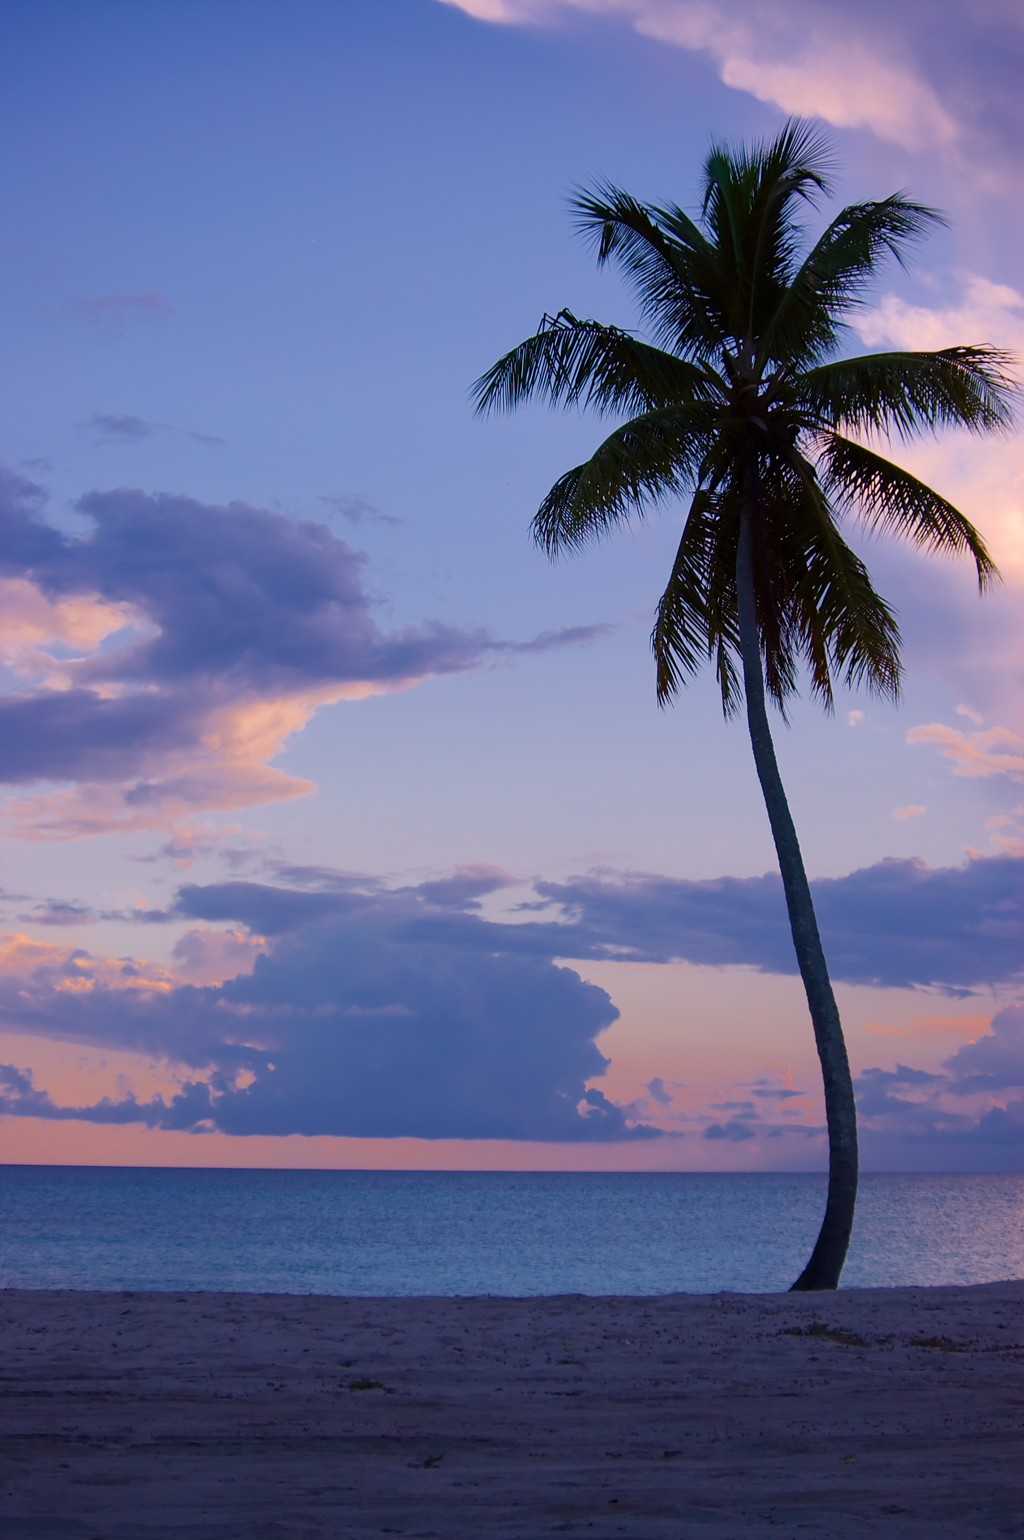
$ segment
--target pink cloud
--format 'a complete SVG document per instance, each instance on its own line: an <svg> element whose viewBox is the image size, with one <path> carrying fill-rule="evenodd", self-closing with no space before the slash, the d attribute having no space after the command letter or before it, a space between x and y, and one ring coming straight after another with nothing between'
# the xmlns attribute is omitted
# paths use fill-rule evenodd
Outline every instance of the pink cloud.
<svg viewBox="0 0 1024 1540"><path fill-rule="evenodd" d="M192 815L198 810L231 811L299 797L315 790L314 783L261 763L239 757L218 760L215 749L203 755L164 755L161 773L152 779L128 783L91 783L9 800L0 813L0 832L15 838L37 842L74 840L107 833L170 832L174 841L187 832Z"/></svg>
<svg viewBox="0 0 1024 1540"><path fill-rule="evenodd" d="M188 928L175 943L170 967L140 957L118 957L108 954L96 954L68 944L41 941L21 932L0 932L0 977L13 975L24 980L23 998L50 991L78 994L95 990L138 990L165 994L178 984L213 985L252 971L254 960L266 946L265 938L236 927L221 928L201 925Z"/></svg>
<svg viewBox="0 0 1024 1540"><path fill-rule="evenodd" d="M483 22L510 25L550 25L575 12L620 18L641 35L679 47L708 52L717 65L722 83L800 116L818 116L840 127L866 126L885 141L913 150L949 145L958 138L958 127L932 87L905 61L854 19L828 14L819 6L794 5L785 8L729 7L710 0L440 0Z"/></svg>
<svg viewBox="0 0 1024 1540"><path fill-rule="evenodd" d="M991 836L992 848L1007 855L1024 856L1024 804L1013 807L1012 814L1000 814L986 820L986 827L994 831Z"/></svg>
<svg viewBox="0 0 1024 1540"><path fill-rule="evenodd" d="M180 981L198 985L218 985L241 974L251 973L255 959L265 946L265 939L238 928L219 930L205 925L188 929L176 943L173 950L174 974Z"/></svg>
<svg viewBox="0 0 1024 1540"><path fill-rule="evenodd" d="M144 619L130 603L105 601L95 594L59 596L48 595L27 578L0 578L0 659L17 674L58 684L70 682L65 665L69 660L54 653L53 646L59 643L64 654L70 646L80 655L92 652L108 637L130 624L145 625Z"/></svg>
<svg viewBox="0 0 1024 1540"><path fill-rule="evenodd" d="M971 1042L991 1031L991 1015L978 1014L963 1016L941 1014L917 1016L898 1026L876 1021L865 1023L862 1030L874 1036L898 1038L916 1037L928 1040L952 1038L960 1042Z"/></svg>
<svg viewBox="0 0 1024 1540"><path fill-rule="evenodd" d="M1001 745L1024 749L1024 739L1000 726L978 732L966 734L937 722L912 728L907 733L908 744L928 743L940 747L944 755L955 762L954 774L960 776L985 777L1004 774L1014 779L1024 779L1024 754L993 752Z"/></svg>
<svg viewBox="0 0 1024 1540"><path fill-rule="evenodd" d="M891 446L892 457L921 479L936 487L969 517L981 531L1008 585L1024 587L1024 439L1019 435L981 439L961 432L945 434L939 439ZM1024 356L1024 297L1016 290L971 273L961 273L961 294L955 302L933 308L909 303L893 294L886 295L877 307L860 311L850 321L866 346L929 351L961 344L986 344L1002 348L1018 359Z"/></svg>
<svg viewBox="0 0 1024 1540"><path fill-rule="evenodd" d="M162 859L169 860L180 869L187 870L195 866L196 858L223 850L224 841L241 832L241 826L237 824L216 826L207 822L201 823L193 818L185 818L176 823L168 840L155 854L143 857L136 856L132 859L149 863ZM244 858L247 853L243 850L234 853L232 859Z"/></svg>
<svg viewBox="0 0 1024 1540"><path fill-rule="evenodd" d="M175 975L165 967L142 958L117 958L107 955L97 956L65 944L42 942L22 933L8 931L0 935L0 975L14 975L21 980L20 998L27 1002L53 994L84 994L96 990L135 991L167 993L175 983Z"/></svg>
<svg viewBox="0 0 1024 1540"><path fill-rule="evenodd" d="M410 688L431 676L471 671L492 658L546 651L589 641L607 627L576 627L517 643L433 620L387 633L378 626L365 584L366 558L320 525L237 503L211 507L186 498L129 491L90 494L79 506L95 521L90 533L70 537L38 518L39 490L9 475L0 479L0 606L0 653L26 684L0 698L0 779L13 787L43 787L15 797L0 814L0 829L21 839L70 840L105 832L170 831L187 861L191 819L199 812L232 810L305 795L314 786L270 764L320 707Z"/></svg>

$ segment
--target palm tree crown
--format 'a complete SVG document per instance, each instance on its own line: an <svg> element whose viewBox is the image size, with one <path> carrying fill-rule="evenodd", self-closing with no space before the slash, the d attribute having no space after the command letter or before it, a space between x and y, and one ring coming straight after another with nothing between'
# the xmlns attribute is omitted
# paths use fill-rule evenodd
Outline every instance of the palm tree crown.
<svg viewBox="0 0 1024 1540"><path fill-rule="evenodd" d="M965 517L940 495L868 447L863 439L957 425L984 432L1010 424L1008 358L994 348L973 346L839 358L844 324L888 254L902 261L907 246L942 217L900 195L844 208L803 256L797 211L829 190L828 148L811 128L794 121L770 144L735 153L719 145L706 158L700 222L675 205L647 206L609 184L572 199L580 230L595 243L599 263L617 261L636 293L653 342L562 310L482 376L473 389L480 410L510 410L531 396L630 415L584 463L562 476L542 502L532 527L550 555L582 544L669 497L690 496L689 512L653 634L659 697L665 703L708 657L714 661L727 713L738 705L736 563L744 488L757 479L759 510L753 552L758 627L767 689L780 708L795 687L800 663L807 665L814 693L831 705L833 673L895 698L900 683L899 634L892 612L872 587L866 568L838 533L842 516L853 509L871 526L904 535L926 549L972 556L983 587L996 573L981 537Z"/></svg>

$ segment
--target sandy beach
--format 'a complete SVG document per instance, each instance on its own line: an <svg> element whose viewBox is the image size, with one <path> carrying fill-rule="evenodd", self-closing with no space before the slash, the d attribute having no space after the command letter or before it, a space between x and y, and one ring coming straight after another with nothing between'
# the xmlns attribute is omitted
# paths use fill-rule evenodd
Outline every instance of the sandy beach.
<svg viewBox="0 0 1024 1540"><path fill-rule="evenodd" d="M970 1287L849 1291L830 1296L669 1296L660 1298L376 1299L204 1294L136 1294L6 1291L0 1296L2 1359L0 1531L8 1540L285 1540L323 1536L531 1537L573 1532L597 1540L773 1536L796 1540L1013 1535L1024 1529L1024 1281Z"/></svg>

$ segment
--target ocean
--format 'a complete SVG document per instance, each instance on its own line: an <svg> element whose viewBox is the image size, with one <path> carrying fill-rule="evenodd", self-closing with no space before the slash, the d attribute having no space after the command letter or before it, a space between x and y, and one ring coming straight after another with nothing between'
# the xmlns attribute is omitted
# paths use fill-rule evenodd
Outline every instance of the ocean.
<svg viewBox="0 0 1024 1540"><path fill-rule="evenodd" d="M391 1172L0 1166L0 1286L38 1289L272 1292L361 1296L615 1294L784 1291L800 1271L818 1230L825 1192L824 1176L799 1174ZM849 1287L978 1283L1024 1276L1024 1175L897 1175L863 1176L856 1226L842 1285Z"/></svg>

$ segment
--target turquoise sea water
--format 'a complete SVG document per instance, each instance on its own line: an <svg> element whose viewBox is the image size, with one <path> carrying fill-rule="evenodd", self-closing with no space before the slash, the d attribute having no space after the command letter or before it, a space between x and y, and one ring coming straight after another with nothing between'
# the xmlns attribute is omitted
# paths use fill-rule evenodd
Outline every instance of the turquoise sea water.
<svg viewBox="0 0 1024 1540"><path fill-rule="evenodd" d="M825 1178L815 1175L280 1171L0 1166L0 1287L243 1291L363 1295L663 1294L669 1292L769 1292L785 1289L799 1272L813 1243L824 1202ZM1024 1175L899 1175L865 1176L844 1286L964 1284L1024 1276Z"/></svg>

